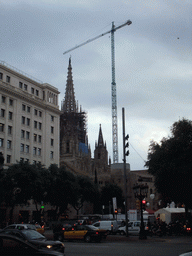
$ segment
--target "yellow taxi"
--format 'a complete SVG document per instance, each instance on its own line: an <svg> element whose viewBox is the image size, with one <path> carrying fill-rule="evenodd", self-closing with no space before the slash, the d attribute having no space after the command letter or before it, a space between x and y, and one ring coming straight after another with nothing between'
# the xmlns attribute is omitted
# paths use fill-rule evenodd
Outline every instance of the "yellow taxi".
<svg viewBox="0 0 192 256"><path fill-rule="evenodd" d="M99 242L103 239L105 239L107 235L107 231L105 230L100 230L91 225L75 225L73 226L68 228L63 231L55 232L54 235L54 240L60 240L58 241L69 240L82 240L86 242L90 242L92 241Z"/></svg>
<svg viewBox="0 0 192 256"><path fill-rule="evenodd" d="M39 225L41 224L35 223L36 231L40 233L41 234L43 234L45 232L44 228L44 224L43 226Z"/></svg>

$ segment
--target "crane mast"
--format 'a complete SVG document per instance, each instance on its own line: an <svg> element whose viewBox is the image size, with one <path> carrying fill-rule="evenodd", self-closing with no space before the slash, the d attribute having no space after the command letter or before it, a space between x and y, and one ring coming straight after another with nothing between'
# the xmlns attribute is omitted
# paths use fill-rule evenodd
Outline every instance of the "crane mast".
<svg viewBox="0 0 192 256"><path fill-rule="evenodd" d="M115 29L114 22L112 22L111 37L111 54L112 72L112 81L111 85L112 103L112 133L113 151L113 163L118 163L118 135L117 116L117 102L116 91L115 72L115 52L114 39L114 35Z"/></svg>
<svg viewBox="0 0 192 256"><path fill-rule="evenodd" d="M117 102L116 91L115 72L115 55L114 36L114 32L119 29L125 26L126 25L131 25L132 23L129 19L128 21L121 25L117 27L116 28L113 21L112 24L112 29L100 35L88 40L83 43L76 46L64 52L63 54L66 54L80 47L97 39L109 33L111 33L111 55L112 73L111 93L112 95L112 133L113 153L113 163L118 163L118 136L117 117Z"/></svg>

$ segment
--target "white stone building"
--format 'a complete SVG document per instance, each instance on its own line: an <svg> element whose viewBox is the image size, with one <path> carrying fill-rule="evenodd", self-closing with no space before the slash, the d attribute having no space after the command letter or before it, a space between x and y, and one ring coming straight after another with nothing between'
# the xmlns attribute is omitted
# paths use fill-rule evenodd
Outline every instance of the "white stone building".
<svg viewBox="0 0 192 256"><path fill-rule="evenodd" d="M4 62L0 62L0 150L3 154L5 159L5 167L16 162L21 160L28 161L32 164L39 162L47 167L51 164L59 164L59 154L60 113L58 101L59 92L57 88L46 83L43 83L12 67Z"/></svg>

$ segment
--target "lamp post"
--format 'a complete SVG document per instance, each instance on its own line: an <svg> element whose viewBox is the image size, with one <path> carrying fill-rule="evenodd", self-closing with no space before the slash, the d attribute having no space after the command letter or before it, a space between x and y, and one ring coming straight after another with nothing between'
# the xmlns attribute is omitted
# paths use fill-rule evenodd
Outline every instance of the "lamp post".
<svg viewBox="0 0 192 256"><path fill-rule="evenodd" d="M139 238L142 239L146 239L147 237L145 231L143 219L143 212L142 201L146 196L147 198L148 189L148 185L146 184L140 184L136 183L138 184L134 184L133 189L135 197L136 199L137 197L140 201L140 208L141 218L141 222ZM143 181L140 179L138 179L138 181Z"/></svg>
<svg viewBox="0 0 192 256"><path fill-rule="evenodd" d="M123 136L123 154L124 170L124 185L125 201L125 214L126 230L126 234L127 238L129 236L128 233L128 225L127 210L128 206L127 208L127 184L126 167L126 156L130 155L129 154L129 150L126 149L129 147L129 143L128 141L129 137L128 133L125 137L125 127L124 108L122 108L122 120Z"/></svg>

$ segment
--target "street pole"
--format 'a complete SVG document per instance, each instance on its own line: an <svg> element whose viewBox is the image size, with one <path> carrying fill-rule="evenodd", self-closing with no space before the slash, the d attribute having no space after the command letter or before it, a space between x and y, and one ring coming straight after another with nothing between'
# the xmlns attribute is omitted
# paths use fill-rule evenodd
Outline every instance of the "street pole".
<svg viewBox="0 0 192 256"><path fill-rule="evenodd" d="M125 201L125 213L126 229L126 234L127 238L129 236L128 231L128 225L127 210L127 184L126 169L126 154L125 149L126 151L125 142L125 125L124 112L124 108L122 108L122 119L123 125L122 123L123 129L123 153L124 169L124 185Z"/></svg>

